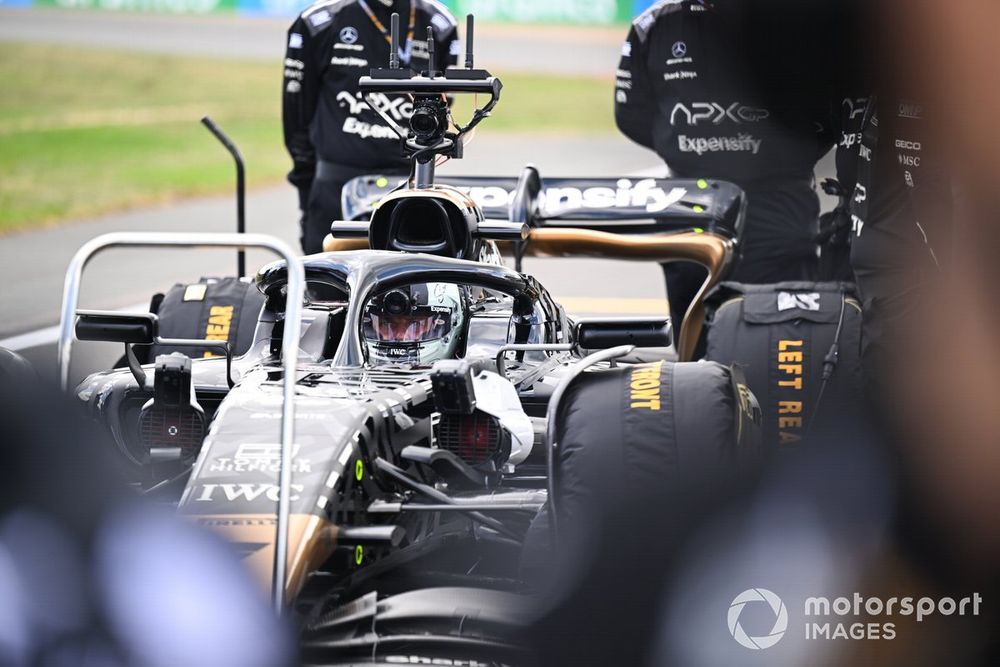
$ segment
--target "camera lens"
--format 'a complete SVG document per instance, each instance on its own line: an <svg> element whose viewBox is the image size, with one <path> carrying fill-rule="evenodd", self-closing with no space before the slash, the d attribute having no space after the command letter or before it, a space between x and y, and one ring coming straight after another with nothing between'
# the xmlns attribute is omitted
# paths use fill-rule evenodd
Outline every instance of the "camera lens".
<svg viewBox="0 0 1000 667"><path fill-rule="evenodd" d="M383 300L383 307L386 312L391 315L403 315L408 314L412 311L411 301L408 295L402 291L398 290L394 290L386 294Z"/></svg>
<svg viewBox="0 0 1000 667"><path fill-rule="evenodd" d="M434 111L421 106L415 110L411 119L410 123L413 130L418 136L427 137L435 135L439 128L438 120Z"/></svg>

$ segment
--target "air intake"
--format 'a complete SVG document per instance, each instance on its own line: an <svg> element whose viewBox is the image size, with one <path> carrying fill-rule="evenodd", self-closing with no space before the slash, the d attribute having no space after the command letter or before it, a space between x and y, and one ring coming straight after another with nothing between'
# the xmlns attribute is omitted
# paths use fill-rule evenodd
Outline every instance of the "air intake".
<svg viewBox="0 0 1000 667"><path fill-rule="evenodd" d="M491 462L498 465L502 462L504 433L497 419L488 414L478 410L469 415L442 415L436 429L436 442L438 447L451 452L470 465L477 466Z"/></svg>

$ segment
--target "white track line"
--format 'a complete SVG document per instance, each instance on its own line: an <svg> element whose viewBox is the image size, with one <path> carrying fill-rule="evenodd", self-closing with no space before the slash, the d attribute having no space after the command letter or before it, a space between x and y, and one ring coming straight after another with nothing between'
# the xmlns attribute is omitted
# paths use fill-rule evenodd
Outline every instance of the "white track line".
<svg viewBox="0 0 1000 667"><path fill-rule="evenodd" d="M15 352L57 343L59 336L59 325L55 325L0 340L0 347ZM147 302L120 308L117 312L148 312L149 304Z"/></svg>

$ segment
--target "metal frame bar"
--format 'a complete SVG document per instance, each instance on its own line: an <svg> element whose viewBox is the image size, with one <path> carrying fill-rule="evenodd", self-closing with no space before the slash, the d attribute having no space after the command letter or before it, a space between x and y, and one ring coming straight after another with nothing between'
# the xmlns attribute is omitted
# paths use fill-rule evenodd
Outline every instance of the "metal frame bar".
<svg viewBox="0 0 1000 667"><path fill-rule="evenodd" d="M272 581L273 604L279 615L284 609L288 543L288 526L290 510L289 492L291 481L291 452L294 435L294 409L295 379L305 284L304 270L301 261L287 244L271 236L259 234L188 233L157 233L136 232L106 234L93 239L82 246L73 257L67 270L64 286L57 358L62 390L68 391L77 306L83 269L96 254L111 247L155 248L159 247L190 248L255 248L269 250L282 257L288 265L287 292L284 333L282 342L281 361L284 372L279 483L274 574Z"/></svg>
<svg viewBox="0 0 1000 667"><path fill-rule="evenodd" d="M495 358L495 362L497 369L497 373L506 378L506 368L505 357L508 352L525 352L532 351L555 352L571 352L577 349L576 344L566 344L562 343L550 344L508 344L501 347Z"/></svg>
<svg viewBox="0 0 1000 667"><path fill-rule="evenodd" d="M556 420L562 399L571 384L588 368L599 363L619 358L632 352L636 348L630 344L596 352L575 363L570 369L567 375L562 378L550 397L546 415L546 435L545 440L547 475L548 475L547 485L550 526L552 532L554 545L557 537L556 485L556 452L559 446Z"/></svg>

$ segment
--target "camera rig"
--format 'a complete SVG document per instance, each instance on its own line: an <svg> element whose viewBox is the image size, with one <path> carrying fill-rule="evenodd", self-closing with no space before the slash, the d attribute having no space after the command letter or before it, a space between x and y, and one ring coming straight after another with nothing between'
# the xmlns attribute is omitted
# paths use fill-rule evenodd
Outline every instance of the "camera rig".
<svg viewBox="0 0 1000 667"><path fill-rule="evenodd" d="M412 160L410 188L428 188L434 185L435 165L438 155L460 160L463 155L463 141L465 136L488 116L499 100L502 83L487 71L474 68L474 16L467 16L465 68L437 70L433 26L427 27L428 70L417 73L408 68L401 67L399 57L399 15L395 12L391 18L391 40L389 68L371 69L370 75L359 79L360 89L370 107L375 110L401 139L403 154ZM410 94L413 98L413 113L406 128L402 127L386 112L373 102L371 95L378 94ZM476 109L468 125L462 126L451 119L448 96L456 94L489 94L488 103ZM454 131L449 127L454 122Z"/></svg>

